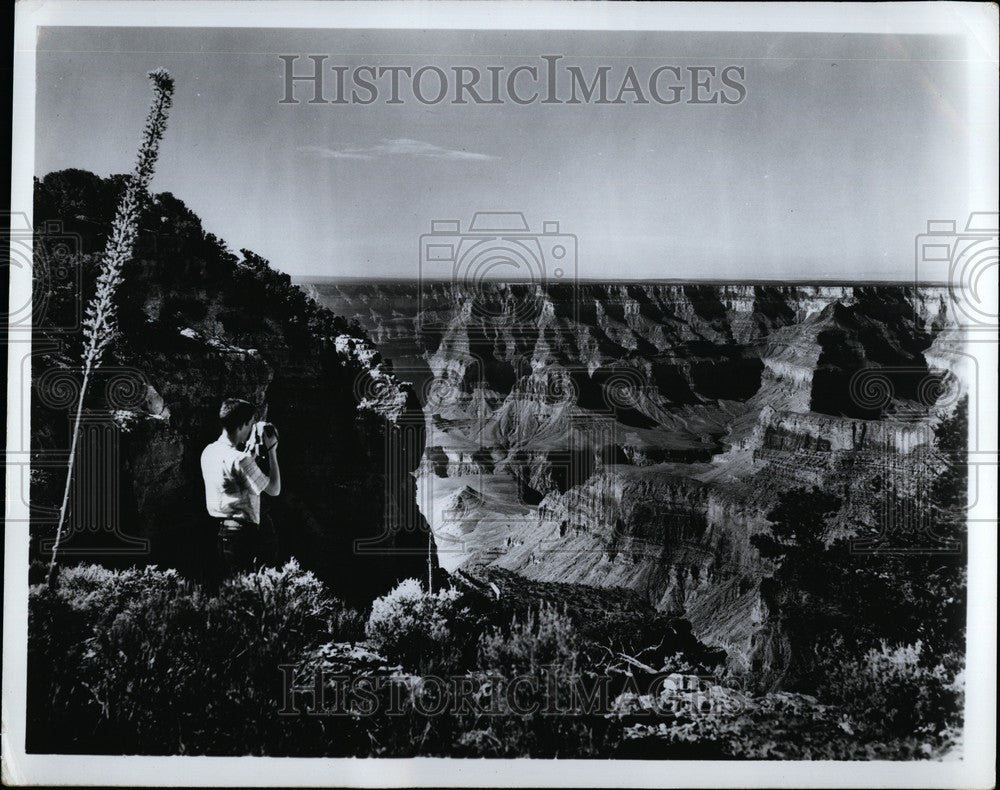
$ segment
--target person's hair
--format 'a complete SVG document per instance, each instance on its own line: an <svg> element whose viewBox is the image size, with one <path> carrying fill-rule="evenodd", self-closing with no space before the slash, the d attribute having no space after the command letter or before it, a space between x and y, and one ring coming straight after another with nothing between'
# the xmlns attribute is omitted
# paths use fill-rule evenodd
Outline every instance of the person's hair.
<svg viewBox="0 0 1000 790"><path fill-rule="evenodd" d="M246 400L231 398L224 401L221 406L219 416L223 428L229 432L236 429L253 419L255 412L253 405Z"/></svg>

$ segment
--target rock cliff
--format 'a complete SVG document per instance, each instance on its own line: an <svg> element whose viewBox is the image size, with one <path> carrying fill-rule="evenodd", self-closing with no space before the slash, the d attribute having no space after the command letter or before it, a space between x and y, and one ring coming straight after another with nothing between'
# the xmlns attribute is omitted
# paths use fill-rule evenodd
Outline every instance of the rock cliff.
<svg viewBox="0 0 1000 790"><path fill-rule="evenodd" d="M424 405L429 447L419 470L420 505L434 530L443 566L450 569L490 562L533 579L632 588L664 611L690 618L700 639L726 647L758 668L779 665L788 648L770 623L758 582L770 571L750 542L783 491L814 484L843 497L842 523L873 523L871 481L912 487L935 471L933 428L964 393L965 374L944 288L931 286L706 285L585 283L572 287L486 283L470 289L443 283L327 283L312 283L317 298L386 340L397 376L413 382Z"/></svg>
<svg viewBox="0 0 1000 790"><path fill-rule="evenodd" d="M199 461L202 448L219 434L218 407L225 397L245 397L279 428L283 489L281 497L264 499L276 525L284 554L293 554L347 599L367 602L403 577L426 578L428 562L437 567L433 539L416 504L415 470L424 452L422 407L410 387L391 375L365 332L314 303L262 259L247 250L237 256L204 229L196 216L171 194L154 195L145 211L136 258L127 267L119 299L119 334L102 376L124 381L130 397L114 399L99 379L87 404L93 414L115 420L107 448L84 444L76 475L85 487L72 514L65 561L152 562L200 575L214 562L214 528L206 519ZM103 247L121 185L121 178L102 179L82 171L61 171L36 182L36 224L56 222L77 248L39 323L32 375L37 397L33 399L32 432L35 456L57 457L68 445L68 402L53 395L58 384L71 385L80 335L72 311L92 290L97 254ZM52 532L51 507L58 504L64 471L39 463L34 470L31 497L36 515L32 527L35 548ZM92 506L96 491L113 491L116 501L99 514Z"/></svg>

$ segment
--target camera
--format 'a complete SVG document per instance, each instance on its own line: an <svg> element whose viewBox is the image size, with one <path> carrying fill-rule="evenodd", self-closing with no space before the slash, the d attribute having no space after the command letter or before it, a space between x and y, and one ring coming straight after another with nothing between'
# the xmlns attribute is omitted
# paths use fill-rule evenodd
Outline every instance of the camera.
<svg viewBox="0 0 1000 790"><path fill-rule="evenodd" d="M467 230L463 231L459 220L432 220L430 233L420 236L418 329L444 328L450 315L443 322L435 319L439 316L428 298L430 282L448 280L452 286L453 307L471 300L473 313L485 322L505 324L510 330L538 331L535 323L546 297L576 314L577 240L575 235L560 233L559 222L545 221L540 232L532 232L522 212L475 212Z"/></svg>
<svg viewBox="0 0 1000 790"><path fill-rule="evenodd" d="M958 230L955 220L932 220L927 222L927 232L916 236L916 281L943 281L947 284L958 323L967 328L984 328L995 330L998 323L996 278L995 274L998 262L998 228L1000 215L996 212L972 212L969 217L964 230ZM984 275L991 267L994 271L992 278Z"/></svg>
<svg viewBox="0 0 1000 790"><path fill-rule="evenodd" d="M258 421L251 427L251 431L246 443L246 447L258 465L265 474L269 474L268 446L273 445L278 439L278 432L273 424L265 421Z"/></svg>

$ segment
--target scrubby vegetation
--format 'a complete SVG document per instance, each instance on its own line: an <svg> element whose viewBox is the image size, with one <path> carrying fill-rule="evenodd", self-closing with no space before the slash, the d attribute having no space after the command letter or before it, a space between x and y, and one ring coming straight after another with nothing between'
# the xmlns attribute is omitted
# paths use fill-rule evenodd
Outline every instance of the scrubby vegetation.
<svg viewBox="0 0 1000 790"><path fill-rule="evenodd" d="M416 579L405 579L386 595L375 600L366 626L366 634L373 647L391 660L398 661L408 668L429 673L459 668L482 618L473 613L461 598L459 591L453 588L440 590L435 593L426 593Z"/></svg>
<svg viewBox="0 0 1000 790"><path fill-rule="evenodd" d="M29 747L60 752L119 751L126 753L262 753L287 749L296 735L276 715L281 703L281 676L276 667L299 659L352 620L350 612L315 578L293 563L228 580L211 593L171 572L150 568L114 571L92 565L63 569L56 586L35 585L30 590L29 673Z"/></svg>
<svg viewBox="0 0 1000 790"><path fill-rule="evenodd" d="M190 327L211 336L236 346L257 347L265 340L295 348L304 343L312 353L325 341L341 333L364 336L359 327L327 311L291 284L290 276L271 267L266 259L246 248L234 254L225 242L203 228L200 218L181 200L169 192L150 194L140 216L134 257L125 264L125 274L117 302L120 332L118 354L134 353L157 341L163 330ZM41 260L66 268L36 279L35 287L44 290L45 311L39 317L39 330L76 328L77 304L91 297L96 287L96 270L119 201L127 186L127 177L121 174L103 178L81 169L66 169L35 180L35 221L38 229ZM59 246L68 246L71 257L60 256ZM149 316L150 302L156 302L156 315ZM255 311L244 309L251 302L261 306ZM194 280L197 287L180 287Z"/></svg>
<svg viewBox="0 0 1000 790"><path fill-rule="evenodd" d="M29 655L29 750L55 752L403 756L879 759L925 758L942 755L958 736L954 710L961 697L960 666L928 656L923 647L878 647L854 656L839 643L814 654L824 662L824 684L811 690L752 694L723 669L725 656L698 643L682 623L637 606L628 591L581 589L574 608L567 599L574 586L520 581L518 594L504 592L513 577L499 571L451 579L452 586L429 593L411 578L374 602L367 614L345 607L313 575L292 564L237 577L211 590L156 568L113 571L90 565L63 570L56 588L40 583L31 587ZM652 643L632 654L622 650L621 633L587 620L586 613L600 600L623 614Z"/></svg>
<svg viewBox="0 0 1000 790"><path fill-rule="evenodd" d="M838 499L818 490L798 490L785 495L770 514L771 530L753 540L775 569L762 588L771 616L787 636L793 652L780 691L753 692L749 674L734 673L725 651L700 644L685 621L663 615L632 591L535 582L492 567L457 574L431 593L411 578L359 611L348 607L294 562L206 588L166 569L63 568L58 585L36 584L30 589L28 750L53 752L307 755L812 759L926 759L950 755L960 741L963 703L965 564L962 553L881 551L858 553L856 540L874 529L859 523L851 537L831 537ZM938 520L934 539L962 543L961 465L951 465L938 475L933 494ZM955 445L965 426L963 409L938 429L942 452ZM912 549L920 535L894 536Z"/></svg>

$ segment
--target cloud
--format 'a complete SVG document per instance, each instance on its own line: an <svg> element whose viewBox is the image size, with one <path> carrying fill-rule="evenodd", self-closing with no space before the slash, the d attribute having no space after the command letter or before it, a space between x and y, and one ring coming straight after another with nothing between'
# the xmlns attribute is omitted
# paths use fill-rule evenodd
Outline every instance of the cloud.
<svg viewBox="0 0 1000 790"><path fill-rule="evenodd" d="M387 157L410 157L457 161L487 161L499 159L495 156L468 151L444 148L427 142L404 138L390 139L386 138L377 144L365 147L353 147L334 149L318 146L304 146L297 148L300 152L320 158L354 160L370 160Z"/></svg>

